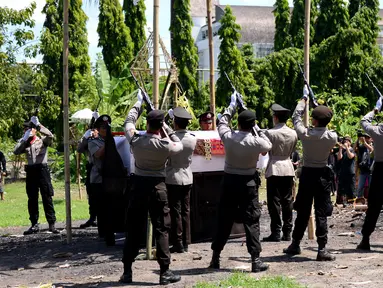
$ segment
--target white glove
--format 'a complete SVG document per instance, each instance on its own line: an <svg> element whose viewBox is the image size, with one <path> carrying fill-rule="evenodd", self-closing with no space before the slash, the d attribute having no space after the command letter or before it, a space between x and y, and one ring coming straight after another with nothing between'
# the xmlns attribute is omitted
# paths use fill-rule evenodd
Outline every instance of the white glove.
<svg viewBox="0 0 383 288"><path fill-rule="evenodd" d="M260 128L256 123L254 127L255 129L255 131L259 132L262 130Z"/></svg>
<svg viewBox="0 0 383 288"><path fill-rule="evenodd" d="M92 114L92 119L93 117L96 121L98 119L100 115L99 114L97 110L95 110Z"/></svg>
<svg viewBox="0 0 383 288"><path fill-rule="evenodd" d="M217 114L217 118L219 121L222 117L222 114L220 113Z"/></svg>
<svg viewBox="0 0 383 288"><path fill-rule="evenodd" d="M137 95L137 101L141 106L143 102L143 97L141 89L139 89Z"/></svg>
<svg viewBox="0 0 383 288"><path fill-rule="evenodd" d="M90 129L88 129L83 136L85 139L88 139L93 136L93 131Z"/></svg>
<svg viewBox="0 0 383 288"><path fill-rule="evenodd" d="M169 117L172 119L174 119L174 113L173 109L169 109L168 112Z"/></svg>
<svg viewBox="0 0 383 288"><path fill-rule="evenodd" d="M231 96L231 101L229 106L234 107L232 108L236 108L237 104L237 100L236 91L234 91Z"/></svg>
<svg viewBox="0 0 383 288"><path fill-rule="evenodd" d="M375 109L378 109L376 110L381 111L382 105L382 101L383 101L382 97L383 96L379 97L378 101L376 103Z"/></svg>
<svg viewBox="0 0 383 288"><path fill-rule="evenodd" d="M39 120L37 116L32 116L30 120L34 125L36 127L40 126L40 124Z"/></svg>
<svg viewBox="0 0 383 288"><path fill-rule="evenodd" d="M32 131L31 129L28 129L25 133L22 139L23 141L27 141L29 138L33 136Z"/></svg>
<svg viewBox="0 0 383 288"><path fill-rule="evenodd" d="M302 99L307 100L309 95L309 90L307 84L305 84L303 88L303 95Z"/></svg>

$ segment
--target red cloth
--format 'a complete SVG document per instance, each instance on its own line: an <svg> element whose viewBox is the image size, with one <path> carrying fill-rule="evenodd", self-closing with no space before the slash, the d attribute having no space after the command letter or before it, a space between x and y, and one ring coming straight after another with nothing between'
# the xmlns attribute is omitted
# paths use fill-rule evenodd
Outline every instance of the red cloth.
<svg viewBox="0 0 383 288"><path fill-rule="evenodd" d="M208 140L202 139L197 139L197 143L194 152L195 155L199 155L206 156L207 152L210 152L212 156L213 155L225 155L224 146L221 140L217 139L206 139ZM209 149L209 145L210 143L210 147ZM207 143L204 142L208 141L207 142Z"/></svg>

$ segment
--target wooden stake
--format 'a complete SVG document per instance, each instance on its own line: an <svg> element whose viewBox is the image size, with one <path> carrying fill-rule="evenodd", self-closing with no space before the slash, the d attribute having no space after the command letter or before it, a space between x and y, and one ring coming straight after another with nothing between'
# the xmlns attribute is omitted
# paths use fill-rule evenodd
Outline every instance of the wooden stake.
<svg viewBox="0 0 383 288"><path fill-rule="evenodd" d="M79 195L79 199L82 200L81 182L80 175L81 156L81 155L82 154L77 152L77 158L76 156L77 162L77 180Z"/></svg>
<svg viewBox="0 0 383 288"><path fill-rule="evenodd" d="M215 71L214 62L214 48L213 37L212 22L212 18L211 13L212 9L211 0L206 0L207 9L208 31L209 50L210 66L210 109L213 114L214 112L214 116L216 117L215 104L215 86L214 81ZM216 128L216 121L213 121L213 130L217 129Z"/></svg>
<svg viewBox="0 0 383 288"><path fill-rule="evenodd" d="M63 103L64 141L64 152L65 174L65 189L66 211L66 220L67 242L69 245L72 241L71 205L70 184L70 170L69 147L69 113L68 108L69 104L68 91L69 87L68 74L69 39L68 18L69 20L69 0L64 0L63 23L64 28L63 51Z"/></svg>

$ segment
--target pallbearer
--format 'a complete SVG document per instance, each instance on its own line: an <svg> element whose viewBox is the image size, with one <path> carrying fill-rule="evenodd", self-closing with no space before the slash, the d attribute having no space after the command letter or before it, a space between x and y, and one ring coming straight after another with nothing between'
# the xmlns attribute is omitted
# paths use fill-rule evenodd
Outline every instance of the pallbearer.
<svg viewBox="0 0 383 288"><path fill-rule="evenodd" d="M295 129L299 138L302 142L303 150L303 166L299 184L298 193L294 204L294 208L297 212L297 216L294 229L292 236L292 244L286 249L284 249L284 253L294 255L301 254L300 244L307 226L311 212L313 200L314 200L316 227L316 233L318 248L317 261L332 261L336 258L326 251L328 227L327 226L327 217L332 215L331 192L331 182L333 178L332 171L327 165L328 158L331 150L337 141L337 135L334 131L329 131L326 126L331 120L333 113L330 108L321 105L315 108L312 113L312 124L315 128L306 128L303 123L302 119L305 109L309 93L305 84L303 97L296 107L293 116L293 121Z"/></svg>
<svg viewBox="0 0 383 288"><path fill-rule="evenodd" d="M268 269L268 265L264 264L260 259L261 245L259 239L260 230L259 223L261 212L258 196L258 191L260 180L258 173L256 169L259 154L268 152L272 146L268 138L257 128L259 136L252 134L255 124L256 117L254 112L245 110L238 115L238 132L232 130L229 125L236 111L237 101L235 92L231 97L231 103L222 116L218 125L218 132L225 147L225 161L223 185L218 212L218 219L217 232L211 246L213 253L212 259L209 268L220 269L220 254L224 247L230 235L238 207L241 212L240 216L245 228L247 249L251 256L253 272L263 271Z"/></svg>
<svg viewBox="0 0 383 288"><path fill-rule="evenodd" d="M292 191L295 173L290 157L294 150L298 139L295 131L287 126L286 122L289 117L290 111L278 104L274 104L270 107L273 113L273 120L274 128L268 130L264 133L269 139L272 144L272 149L269 153L269 160L265 175L267 182L267 205L271 220L270 228L271 232L270 236L263 238L263 241L278 242L281 240L281 228L283 232L282 241L291 241L292 221ZM282 211L283 227L280 217Z"/></svg>

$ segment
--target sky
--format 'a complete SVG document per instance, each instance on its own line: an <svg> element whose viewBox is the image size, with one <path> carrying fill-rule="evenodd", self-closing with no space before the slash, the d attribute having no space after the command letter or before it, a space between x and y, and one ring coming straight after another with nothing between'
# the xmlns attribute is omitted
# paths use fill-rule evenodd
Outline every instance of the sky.
<svg viewBox="0 0 383 288"><path fill-rule="evenodd" d="M89 18L87 23L89 47L89 54L91 57L92 63L95 59L97 53L101 52L101 49L97 47L98 43L97 25L98 23L98 5L94 4L95 0L83 0L83 9ZM36 23L34 28L35 40L38 41L42 28L45 19L45 15L41 13L46 0L17 0L12 1L8 0L0 0L0 6L2 7L6 6L10 8L21 9L29 5L34 1L36 2L37 7L33 16ZM169 29L170 17L170 0L160 0L160 35L168 49L170 52L170 37L168 29ZM220 0L220 5L245 5L272 6L275 2L275 0ZM153 0L145 0L146 7L147 29L152 29L153 17ZM35 59L26 59L26 61L32 63L41 62L41 56L39 56ZM25 59L22 51L20 51L16 58L21 61ZM383 8L383 1L380 0L380 8ZM289 0L290 7L292 6L293 0ZM124 0L120 0L121 4Z"/></svg>

